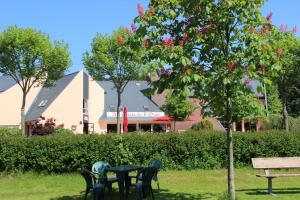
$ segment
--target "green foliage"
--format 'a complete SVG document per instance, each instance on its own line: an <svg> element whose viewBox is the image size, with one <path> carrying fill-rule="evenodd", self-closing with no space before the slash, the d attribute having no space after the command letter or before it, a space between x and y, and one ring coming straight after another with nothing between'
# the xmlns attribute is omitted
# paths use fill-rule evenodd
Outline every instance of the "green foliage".
<svg viewBox="0 0 300 200"><path fill-rule="evenodd" d="M282 115L270 115L269 118L266 123L267 129L282 129L283 125L282 124ZM300 130L300 117L296 118L289 116L289 117L288 121L290 130Z"/></svg>
<svg viewBox="0 0 300 200"><path fill-rule="evenodd" d="M158 159L162 160L166 169L207 169L222 168L227 166L226 145L226 134L212 131L206 131L201 134L198 132L190 132L183 134L174 133L154 134L99 135L81 135L33 137L29 138L23 137L1 137L0 144L0 171L43 171L60 173L67 172L73 172L80 167L89 167L95 162L101 160L105 160L114 165L126 164L145 165L152 159ZM234 147L236 166L247 166L251 164L251 157L296 156L300 156L300 136L299 132L289 133L277 131L269 131L271 132L247 133L235 133L235 147Z"/></svg>
<svg viewBox="0 0 300 200"><path fill-rule="evenodd" d="M68 51L68 47L64 42L60 41L51 42L48 35L31 28L19 28L15 26L10 26L0 34L0 73L9 76L16 81L16 83L20 86L22 91L21 122L22 132L25 133L25 117L24 110L26 103L26 97L31 88L39 85L50 86L63 75L65 71L70 65L70 56Z"/></svg>
<svg viewBox="0 0 300 200"><path fill-rule="evenodd" d="M205 129L211 130L213 129L213 125L209 119L207 118L202 119L200 122L199 122L193 125L191 129L195 131L199 131Z"/></svg>
<svg viewBox="0 0 300 200"><path fill-rule="evenodd" d="M97 34L94 38L91 45L91 52L85 52L82 59L85 66L91 76L96 80L103 80L112 81L117 92L118 97L117 102L117 132L120 133L120 125L119 115L121 103L121 95L128 82L131 80L138 79L141 75L141 71L145 71L145 68L142 68L142 61L144 49L142 46L136 44L134 37L134 33L124 28L120 28L119 30L115 32L112 36L104 35Z"/></svg>
<svg viewBox="0 0 300 200"><path fill-rule="evenodd" d="M74 132L69 129L62 128L58 128L56 129L55 129L53 133L52 134L52 135L57 136L71 136L75 134Z"/></svg>
<svg viewBox="0 0 300 200"><path fill-rule="evenodd" d="M271 114L278 114L282 112L282 104L279 98L279 95L278 88L276 84L271 84L273 85L266 86L267 92L268 111Z"/></svg>
<svg viewBox="0 0 300 200"><path fill-rule="evenodd" d="M161 108L166 114L174 119L174 120L179 121L185 120L192 114L195 109L195 107L193 103L188 99L188 95L187 91L177 91L173 90L175 91L171 91L167 94L165 103Z"/></svg>
<svg viewBox="0 0 300 200"><path fill-rule="evenodd" d="M0 125L0 137L15 136L21 136L21 132L20 129L16 128L11 128L1 127Z"/></svg>

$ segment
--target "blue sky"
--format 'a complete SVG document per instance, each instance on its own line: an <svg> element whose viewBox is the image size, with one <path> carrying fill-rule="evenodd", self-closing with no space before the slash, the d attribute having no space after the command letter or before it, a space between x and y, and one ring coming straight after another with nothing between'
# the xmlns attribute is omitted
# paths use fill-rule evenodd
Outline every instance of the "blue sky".
<svg viewBox="0 0 300 200"><path fill-rule="evenodd" d="M83 67L81 60L83 52L90 49L90 43L96 32L109 34L121 26L130 26L134 18L138 15L137 8L137 4L140 3L146 8L149 0L60 0L11 0L1 0L0 23L0 32L10 25L16 25L20 27L30 27L35 28L50 35L51 39L56 40L63 40L69 44L72 60L72 66L69 70L69 72L79 71ZM299 13L300 4L300 0L268 0L262 9L262 13L266 16L271 10L273 13L273 24L278 25L283 24L287 24L290 30L295 24L298 29L297 35L300 36L300 11Z"/></svg>

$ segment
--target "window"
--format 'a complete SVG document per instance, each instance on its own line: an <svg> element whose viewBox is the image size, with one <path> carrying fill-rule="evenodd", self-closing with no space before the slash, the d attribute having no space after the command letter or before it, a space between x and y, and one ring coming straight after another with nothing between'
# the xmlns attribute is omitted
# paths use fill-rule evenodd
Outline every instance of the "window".
<svg viewBox="0 0 300 200"><path fill-rule="evenodd" d="M149 107L147 106L143 106L145 112L149 111Z"/></svg>
<svg viewBox="0 0 300 200"><path fill-rule="evenodd" d="M85 99L83 99L83 114L88 114L88 101Z"/></svg>
<svg viewBox="0 0 300 200"><path fill-rule="evenodd" d="M110 104L109 108L111 112L115 112L116 111L115 106L111 105Z"/></svg>
<svg viewBox="0 0 300 200"><path fill-rule="evenodd" d="M44 99L45 100L42 100L38 106L39 108L42 107L43 107L47 104L48 100Z"/></svg>

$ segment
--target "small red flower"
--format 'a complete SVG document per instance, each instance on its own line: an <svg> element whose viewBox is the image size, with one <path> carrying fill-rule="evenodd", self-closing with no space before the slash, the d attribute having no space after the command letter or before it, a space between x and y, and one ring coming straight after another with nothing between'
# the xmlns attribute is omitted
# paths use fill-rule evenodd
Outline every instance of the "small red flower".
<svg viewBox="0 0 300 200"><path fill-rule="evenodd" d="M149 11L149 12L151 16L155 15L155 10L154 6L150 6Z"/></svg>
<svg viewBox="0 0 300 200"><path fill-rule="evenodd" d="M276 54L279 58L282 54L283 52L283 49L281 48L277 48L276 50Z"/></svg>
<svg viewBox="0 0 300 200"><path fill-rule="evenodd" d="M233 61L229 61L227 64L227 66L228 70L232 72L233 71L234 71L236 67L236 63Z"/></svg>
<svg viewBox="0 0 300 200"><path fill-rule="evenodd" d="M292 29L292 32L295 33L297 32L297 27L295 25Z"/></svg>
<svg viewBox="0 0 300 200"><path fill-rule="evenodd" d="M255 33L255 29L252 25L249 29L249 31L251 34Z"/></svg>
<svg viewBox="0 0 300 200"><path fill-rule="evenodd" d="M259 71L263 74L265 74L266 70L266 66L264 65L260 65L259 67Z"/></svg>
<svg viewBox="0 0 300 200"><path fill-rule="evenodd" d="M188 37L187 33L184 33L180 42L180 44L181 46L187 43L188 41Z"/></svg>
<svg viewBox="0 0 300 200"><path fill-rule="evenodd" d="M118 35L117 36L117 41L119 45L124 45L125 43L124 38L122 36Z"/></svg>
<svg viewBox="0 0 300 200"><path fill-rule="evenodd" d="M125 30L126 35L127 34L131 34L131 30L126 27Z"/></svg>
<svg viewBox="0 0 300 200"><path fill-rule="evenodd" d="M272 24L272 17L273 13L271 11L266 17L267 21L271 24Z"/></svg>
<svg viewBox="0 0 300 200"><path fill-rule="evenodd" d="M281 24L279 29L281 30L279 31L285 31L283 32L287 31L288 27L286 24Z"/></svg>
<svg viewBox="0 0 300 200"><path fill-rule="evenodd" d="M138 12L141 18L144 19L145 15L144 10L141 4L142 3L138 3L138 7L137 5Z"/></svg>
<svg viewBox="0 0 300 200"><path fill-rule="evenodd" d="M162 43L164 46L173 47L174 46L174 42L172 37L168 38L163 39Z"/></svg>
<svg viewBox="0 0 300 200"><path fill-rule="evenodd" d="M133 23L131 25L132 32L133 31L137 30L137 26Z"/></svg>
<svg viewBox="0 0 300 200"><path fill-rule="evenodd" d="M150 47L151 49L151 46L150 39L145 39L144 42L144 46L149 49Z"/></svg>

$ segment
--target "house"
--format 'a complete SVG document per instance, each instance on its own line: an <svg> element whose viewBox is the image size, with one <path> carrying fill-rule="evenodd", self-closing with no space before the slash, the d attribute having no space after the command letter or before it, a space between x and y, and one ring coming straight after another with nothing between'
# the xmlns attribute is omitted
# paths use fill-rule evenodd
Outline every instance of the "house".
<svg viewBox="0 0 300 200"><path fill-rule="evenodd" d="M22 92L21 88L11 77L7 76L0 76L0 126L15 127L19 127L20 125L21 118ZM29 109L32 103L35 99L41 88L41 87L37 85L33 87L27 95L26 101L25 112L26 113Z"/></svg>

